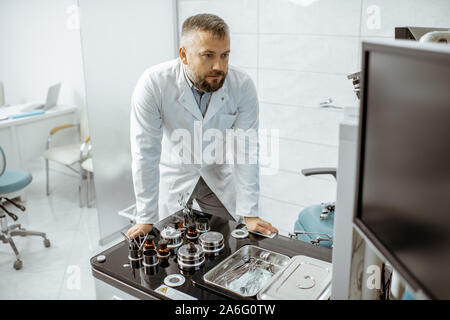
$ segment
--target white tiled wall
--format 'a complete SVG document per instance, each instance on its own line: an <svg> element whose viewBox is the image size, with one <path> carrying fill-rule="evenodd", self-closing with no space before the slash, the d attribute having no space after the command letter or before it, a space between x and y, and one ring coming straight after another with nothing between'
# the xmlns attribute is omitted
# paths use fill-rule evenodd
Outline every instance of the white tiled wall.
<svg viewBox="0 0 450 320"><path fill-rule="evenodd" d="M319 103L331 97L335 103L341 106L346 105L352 105L357 99L353 92L352 83L348 80L344 74L321 73L286 70L278 70L258 69L258 87L260 103L272 103L295 106L310 107L318 108ZM321 112L325 114L329 111L319 110Z"/></svg>
<svg viewBox="0 0 450 320"><path fill-rule="evenodd" d="M274 224L284 233L291 231L300 210L309 205L335 199L336 182L329 176L305 177L300 174L301 169L311 167L332 167L337 165L338 143L338 124L344 118L341 110L319 108L319 103L331 97L336 106L358 106L351 82L346 79L346 75L360 70L360 60L361 40L393 38L395 26L450 27L450 0L243 0L178 0L180 26L187 17L199 13L212 13L221 16L231 28L231 50L230 63L240 67L247 71L257 86L260 103L260 129L278 129L280 138L279 147L278 174L261 176L260 215Z"/></svg>
<svg viewBox="0 0 450 320"><path fill-rule="evenodd" d="M231 48L240 48L237 50L233 50L232 61L231 63L235 65L247 68L252 68L256 69L258 66L257 60L254 58L257 56L258 48L258 44L257 37L253 34L233 34L231 38Z"/></svg>
<svg viewBox="0 0 450 320"><path fill-rule="evenodd" d="M327 73L348 73L349 70L355 70L356 66L356 62L358 39L353 37L316 36L306 35L284 35L264 34L260 36L259 64L261 68L268 69L277 69Z"/></svg>
<svg viewBox="0 0 450 320"><path fill-rule="evenodd" d="M374 14L367 11L370 6L377 6L380 10L380 20L379 29L370 29L366 20L361 25L361 36L379 36L394 37L394 27L399 26L437 27L450 28L450 1L445 0L363 0L363 8L362 13L364 19ZM369 21L369 26L371 25Z"/></svg>
<svg viewBox="0 0 450 320"><path fill-rule="evenodd" d="M76 0L63 0L59 1L49 0L36 1L18 0L1 0L0 5L0 79L4 83L6 103L11 105L44 100L49 86L62 81L59 103L73 105L78 107L83 103L85 90L84 85L79 31L68 22L74 15L74 6L78 4Z"/></svg>
<svg viewBox="0 0 450 320"><path fill-rule="evenodd" d="M285 105L269 104L260 101L260 128L269 129L278 129L281 138L290 139L294 141L312 142L329 146L337 146L338 142L338 124L342 118L342 112L338 111L326 111L316 108ZM298 92L302 92L300 89Z"/></svg>
<svg viewBox="0 0 450 320"><path fill-rule="evenodd" d="M348 36L350 35L357 36L360 23L361 0L320 0L316 1L294 0L264 0L259 1L260 11L260 32L264 34L302 34Z"/></svg>
<svg viewBox="0 0 450 320"><path fill-rule="evenodd" d="M258 21L257 23L258 15L257 13L258 9L258 0L225 0L221 1L201 0L193 0L195 1L187 0L179 0L178 4L180 27L182 23L187 17L200 13L212 13L221 17L226 21L230 28L232 33L237 33L256 34L258 31Z"/></svg>

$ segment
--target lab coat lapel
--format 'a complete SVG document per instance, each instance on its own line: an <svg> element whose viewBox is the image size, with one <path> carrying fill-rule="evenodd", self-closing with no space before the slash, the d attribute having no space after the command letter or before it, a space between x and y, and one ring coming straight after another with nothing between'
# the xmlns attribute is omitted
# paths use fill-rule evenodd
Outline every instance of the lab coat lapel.
<svg viewBox="0 0 450 320"><path fill-rule="evenodd" d="M210 102L207 109L203 123L205 123L211 119L227 102L228 98L228 90L227 81L225 81L225 82L221 89L220 89L212 94Z"/></svg>
<svg viewBox="0 0 450 320"><path fill-rule="evenodd" d="M180 95L178 101L181 105L196 117L199 121L203 121L203 117L189 85L187 83L182 70L182 63L183 62L179 61L178 74L177 79L178 87L180 90Z"/></svg>

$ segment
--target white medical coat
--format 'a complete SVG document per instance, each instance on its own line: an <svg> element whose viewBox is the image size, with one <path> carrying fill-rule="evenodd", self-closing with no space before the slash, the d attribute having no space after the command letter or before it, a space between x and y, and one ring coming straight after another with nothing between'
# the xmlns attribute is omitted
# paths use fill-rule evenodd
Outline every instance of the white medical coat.
<svg viewBox="0 0 450 320"><path fill-rule="evenodd" d="M182 154L178 153L181 139L174 141L178 129L190 133L192 140L190 146L194 145L194 139L202 146L202 151L212 142L202 140L202 133L212 128L224 132L228 129L258 130L259 120L259 107L256 90L252 80L244 71L230 65L222 88L213 93L204 118L183 73L182 61L178 58L167 62L159 64L148 69L141 75L132 96L130 132L132 160L132 171L137 213L136 223L152 224L181 209L178 203L179 193L191 193L201 176L235 220L240 216L257 216L259 196L259 164L235 164L219 163L207 164L199 160L188 163L180 161Z"/></svg>

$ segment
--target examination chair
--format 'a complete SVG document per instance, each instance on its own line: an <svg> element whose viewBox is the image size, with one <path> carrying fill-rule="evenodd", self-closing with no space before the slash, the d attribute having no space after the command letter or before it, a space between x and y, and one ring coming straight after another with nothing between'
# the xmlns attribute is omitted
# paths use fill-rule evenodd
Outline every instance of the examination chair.
<svg viewBox="0 0 450 320"><path fill-rule="evenodd" d="M6 203L10 203L22 211L25 211L25 207L8 198L9 197L13 197L14 193L18 192L28 186L32 182L32 177L30 173L23 171L5 171L6 165L6 158L2 148L0 146L0 227L1 225L0 234L0 240L4 243L9 243L16 256L16 260L13 265L16 270L22 269L23 264L16 246L12 238L14 236L39 236L44 238L44 246L48 248L50 245L50 241L46 238L46 234L41 232L31 231L22 228L20 224L15 224L8 226L6 214L10 216L15 221L19 220L17 216L6 208Z"/></svg>
<svg viewBox="0 0 450 320"><path fill-rule="evenodd" d="M294 226L294 233L290 233L290 237L316 245L331 248L333 244L333 237L334 217L335 205L333 201L329 203L324 203L307 207L300 212ZM303 169L301 173L305 176L309 176L323 174L332 174L336 180L336 168L313 168L311 169Z"/></svg>
<svg viewBox="0 0 450 320"><path fill-rule="evenodd" d="M290 233L291 238L296 238L302 241L308 242L315 245L332 248L333 244L333 234L334 224L335 206L335 202L328 202L307 207L300 212L297 220L294 226L294 233ZM302 170L302 174L306 176L325 174L331 174L336 180L337 168L313 168ZM359 101L360 98L360 84L361 72L357 72L347 76L348 79L352 81L355 93Z"/></svg>

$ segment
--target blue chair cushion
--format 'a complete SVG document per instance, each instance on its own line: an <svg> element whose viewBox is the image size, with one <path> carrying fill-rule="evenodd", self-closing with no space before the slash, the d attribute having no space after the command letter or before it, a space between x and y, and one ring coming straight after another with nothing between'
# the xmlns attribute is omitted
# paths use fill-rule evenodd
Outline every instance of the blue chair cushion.
<svg viewBox="0 0 450 320"><path fill-rule="evenodd" d="M31 183L32 177L30 173L23 171L5 171L0 177L0 194L5 194L18 191L24 188Z"/></svg>
<svg viewBox="0 0 450 320"><path fill-rule="evenodd" d="M315 205L304 208L300 213L294 227L294 231L317 232L327 234L332 240L333 238L334 216L334 211L330 212L327 219L320 219L321 212L321 205ZM314 234L300 234L297 236L298 240L304 241L310 243L310 241L319 238L327 238L322 235ZM318 245L325 247L332 247L333 240L330 241L323 241Z"/></svg>
<svg viewBox="0 0 450 320"><path fill-rule="evenodd" d="M402 295L402 300L416 300L415 296L413 295L411 291L407 288L404 292L403 297Z"/></svg>

